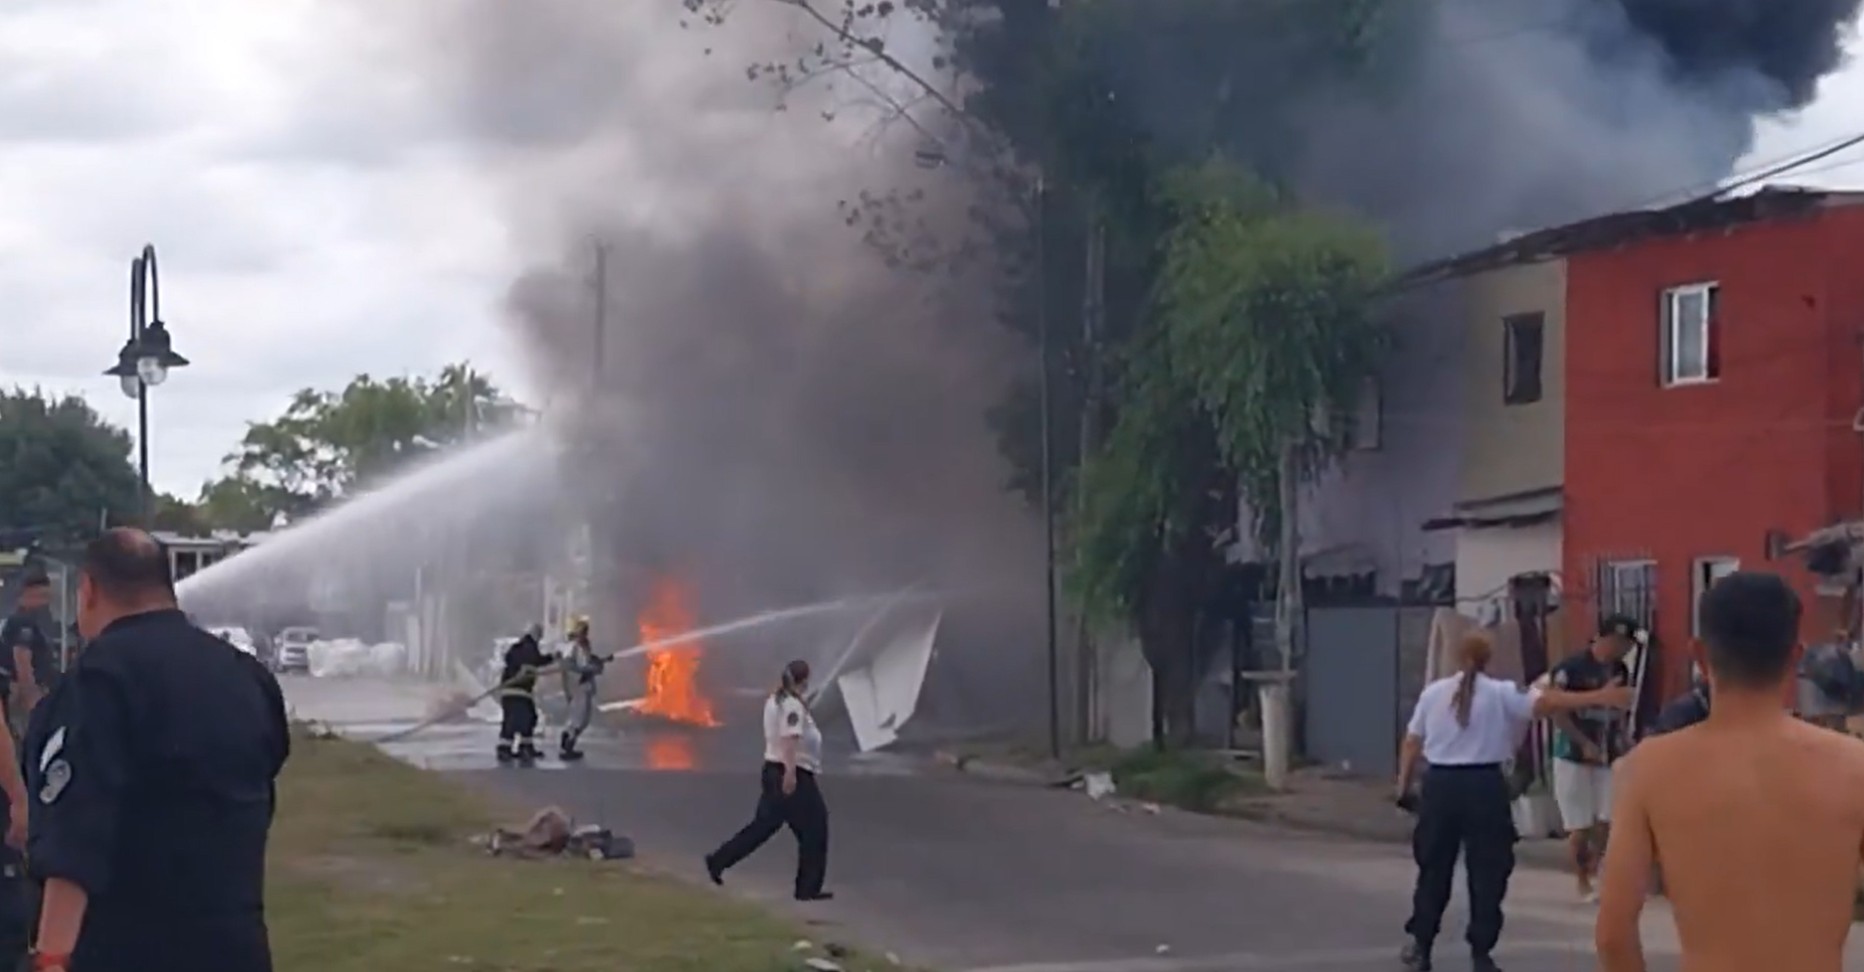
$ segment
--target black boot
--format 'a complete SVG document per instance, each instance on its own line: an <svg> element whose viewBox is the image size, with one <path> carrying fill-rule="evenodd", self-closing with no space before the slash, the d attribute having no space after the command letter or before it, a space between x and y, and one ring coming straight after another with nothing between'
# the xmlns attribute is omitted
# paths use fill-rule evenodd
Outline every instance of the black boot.
<svg viewBox="0 0 1864 972"><path fill-rule="evenodd" d="M1414 940L1404 946L1400 957L1404 967L1409 972L1431 972L1432 966L1430 945Z"/></svg>
<svg viewBox="0 0 1864 972"><path fill-rule="evenodd" d="M576 746L577 740L570 732L566 731L560 736L560 759L567 761L573 761L583 758L583 753L578 750Z"/></svg>
<svg viewBox="0 0 1864 972"><path fill-rule="evenodd" d="M538 750L533 742L526 740L519 745L516 755L519 761L526 762L534 762L542 757L542 753Z"/></svg>
<svg viewBox="0 0 1864 972"><path fill-rule="evenodd" d="M1472 957L1472 972L1501 972L1500 968L1488 953L1474 953Z"/></svg>
<svg viewBox="0 0 1864 972"><path fill-rule="evenodd" d="M496 758L499 763L506 764L512 762L515 758L514 750L510 744L505 742L500 742L496 749Z"/></svg>

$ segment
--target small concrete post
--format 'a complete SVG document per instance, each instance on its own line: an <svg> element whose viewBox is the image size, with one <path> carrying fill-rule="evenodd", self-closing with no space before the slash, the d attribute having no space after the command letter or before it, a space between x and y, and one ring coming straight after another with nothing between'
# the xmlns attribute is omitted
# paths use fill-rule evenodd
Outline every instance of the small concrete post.
<svg viewBox="0 0 1864 972"><path fill-rule="evenodd" d="M1291 689L1294 673L1281 671L1245 672L1244 677L1256 684L1261 707L1264 781L1270 788L1278 791L1286 789L1292 756L1293 738Z"/></svg>

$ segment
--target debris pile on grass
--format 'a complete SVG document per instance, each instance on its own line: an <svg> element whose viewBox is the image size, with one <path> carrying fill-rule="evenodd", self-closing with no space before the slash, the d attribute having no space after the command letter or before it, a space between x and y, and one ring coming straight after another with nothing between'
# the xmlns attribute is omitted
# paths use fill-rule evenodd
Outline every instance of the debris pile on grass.
<svg viewBox="0 0 1864 972"><path fill-rule="evenodd" d="M630 859L635 855L632 839L613 833L606 828L592 825L578 826L573 818L559 807L552 806L538 810L522 829L498 828L478 841L491 855L534 859L570 856L598 860Z"/></svg>

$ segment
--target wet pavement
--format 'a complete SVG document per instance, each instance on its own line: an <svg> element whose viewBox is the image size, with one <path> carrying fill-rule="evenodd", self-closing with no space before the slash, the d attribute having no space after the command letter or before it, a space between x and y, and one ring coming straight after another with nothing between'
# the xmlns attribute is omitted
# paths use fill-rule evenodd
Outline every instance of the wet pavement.
<svg viewBox="0 0 1864 972"><path fill-rule="evenodd" d="M1180 813L1117 812L1072 793L975 781L903 759L851 760L844 757L823 776L832 816L831 902L798 906L786 897L794 845L784 836L728 876L729 889L821 925L814 935L849 940L950 972L1209 972L1296 969L1318 972L1371 972L1396 968L1395 949L1409 899L1412 867L1403 849ZM493 767L494 725L445 725L384 747L399 757L540 804L555 803L633 837L648 862L703 882L700 855L747 820L756 798L757 749L728 734L684 731L592 732L587 763L566 768L550 759L531 769ZM1509 925L1497 957L1510 972L1580 972L1593 968L1590 909L1574 901L1569 880L1557 874L1526 869L1517 872L1509 902ZM301 717L321 719L360 739L417 722L428 710L420 689L376 683L324 683L289 679L286 690ZM1660 901L1648 911L1645 938L1655 970L1676 969L1674 933ZM1439 970L1466 970L1460 906L1453 906L1439 951ZM1864 971L1864 949L1846 968Z"/></svg>

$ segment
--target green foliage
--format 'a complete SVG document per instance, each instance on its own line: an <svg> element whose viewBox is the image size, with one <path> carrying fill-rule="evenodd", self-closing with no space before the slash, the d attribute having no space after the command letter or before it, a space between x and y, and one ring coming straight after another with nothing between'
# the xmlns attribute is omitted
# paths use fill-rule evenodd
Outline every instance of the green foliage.
<svg viewBox="0 0 1864 972"><path fill-rule="evenodd" d="M83 400L75 396L49 396L41 391L17 389L0 391L0 526L35 530L48 540L75 540L93 534L106 518L119 522L134 515L139 503L139 475L131 460L132 439L126 432L109 425Z"/></svg>
<svg viewBox="0 0 1864 972"><path fill-rule="evenodd" d="M226 458L231 474L203 485L200 496L191 504L163 496L157 520L166 529L195 533L226 529L242 533L270 529L395 472L408 463L473 434L505 427L523 415L524 408L501 393L489 379L463 363L445 367L436 379L397 377L379 380L369 375L359 375L340 391L299 390L278 419L251 423L237 450Z"/></svg>
<svg viewBox="0 0 1864 972"><path fill-rule="evenodd" d="M1122 374L1120 415L1101 448L1082 472L1082 504L1073 528L1075 567L1067 577L1074 597L1086 612L1102 623L1136 622L1141 617L1149 581L1172 552L1209 525L1195 499L1208 493L1208 480L1216 474L1209 422L1160 341L1143 343Z"/></svg>
<svg viewBox="0 0 1864 972"><path fill-rule="evenodd" d="M1299 449L1307 476L1334 459L1351 441L1356 408L1388 350L1388 333L1373 312L1379 288L1389 272L1381 239L1362 226L1335 216L1277 205L1273 195L1224 162L1215 162L1172 178L1167 194L1180 218L1166 240L1167 258L1159 289L1160 313L1175 361L1213 421L1224 462L1244 478L1259 532L1274 534L1279 452L1290 442Z"/></svg>
<svg viewBox="0 0 1864 972"><path fill-rule="evenodd" d="M1385 355L1387 332L1372 315L1375 289L1386 273L1379 240L1351 222L1292 208L1279 194L1232 165L1215 162L1170 175L1160 193L1174 218L1159 278L1154 329L1143 341L1120 386L1118 422L1084 474L1085 498L1076 535L1075 593L1088 611L1106 620L1140 621L1146 593L1163 558L1215 544L1235 509L1213 501L1225 479L1237 480L1265 526L1275 523L1279 449L1289 440L1299 444L1311 470L1317 470L1350 442L1353 407Z"/></svg>
<svg viewBox="0 0 1864 972"><path fill-rule="evenodd" d="M1128 752L1113 765L1112 772L1117 789L1122 795L1199 812L1208 812L1220 808L1225 799L1260 785L1260 781L1234 772L1221 757L1207 753L1145 746Z"/></svg>
<svg viewBox="0 0 1864 972"><path fill-rule="evenodd" d="M410 461L483 430L501 427L515 420L523 409L500 392L486 376L473 372L467 364L448 365L436 379L396 377L380 380L366 374L357 376L341 391L300 390L278 419L251 424L238 449L227 458L236 478L249 485L219 494L229 512L241 509L240 504L296 506L280 512L295 513L391 475ZM213 496L216 486L209 485L206 495Z"/></svg>

